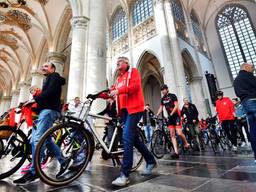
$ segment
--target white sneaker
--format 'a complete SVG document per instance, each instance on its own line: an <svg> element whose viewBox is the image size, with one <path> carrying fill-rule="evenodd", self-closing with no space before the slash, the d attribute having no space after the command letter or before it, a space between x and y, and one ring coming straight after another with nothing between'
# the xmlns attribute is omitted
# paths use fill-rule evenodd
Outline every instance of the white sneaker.
<svg viewBox="0 0 256 192"><path fill-rule="evenodd" d="M256 164L256 160L254 160L255 165Z"/></svg>
<svg viewBox="0 0 256 192"><path fill-rule="evenodd" d="M243 147L247 146L246 145L245 141L244 143L243 141L240 146Z"/></svg>
<svg viewBox="0 0 256 192"><path fill-rule="evenodd" d="M128 184L129 184L130 181L129 181L128 177L127 177L123 175L120 176L113 181L112 184L113 185L118 186L122 186L120 187L125 186Z"/></svg>

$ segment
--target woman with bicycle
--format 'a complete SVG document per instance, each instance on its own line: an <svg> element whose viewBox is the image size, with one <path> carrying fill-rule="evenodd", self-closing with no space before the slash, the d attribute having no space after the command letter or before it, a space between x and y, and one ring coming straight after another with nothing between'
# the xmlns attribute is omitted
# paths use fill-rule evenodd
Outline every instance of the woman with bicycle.
<svg viewBox="0 0 256 192"><path fill-rule="evenodd" d="M119 73L115 84L110 92L110 96L116 97L117 106L119 115L121 115L124 124L123 133L123 141L124 149L123 162L121 168L121 172L120 176L113 181L112 184L118 186L126 186L129 182L129 174L132 167L133 161L133 147L135 146L145 159L146 161L146 167L142 174L147 175L151 174L154 167L156 167L156 162L153 156L149 151L144 143L140 140L138 135L137 126L142 116L144 109L144 102L142 89L141 84L141 78L137 70L137 69L130 67L128 58L124 57L119 57L117 63L117 69Z"/></svg>

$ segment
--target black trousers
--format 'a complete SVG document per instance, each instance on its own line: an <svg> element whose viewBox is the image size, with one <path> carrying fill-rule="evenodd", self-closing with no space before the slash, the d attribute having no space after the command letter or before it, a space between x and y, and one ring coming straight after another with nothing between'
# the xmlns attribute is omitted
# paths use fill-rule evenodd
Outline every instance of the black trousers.
<svg viewBox="0 0 256 192"><path fill-rule="evenodd" d="M241 140L245 142L245 138L243 132L242 133L242 128L244 127L248 140L250 143L250 135L247 122L246 118L241 118L243 119L237 119L236 122L237 130L239 133L241 137Z"/></svg>
<svg viewBox="0 0 256 192"><path fill-rule="evenodd" d="M222 123L222 127L224 130L229 140L231 141L232 145L237 146L237 131L234 125L234 120L223 120Z"/></svg>

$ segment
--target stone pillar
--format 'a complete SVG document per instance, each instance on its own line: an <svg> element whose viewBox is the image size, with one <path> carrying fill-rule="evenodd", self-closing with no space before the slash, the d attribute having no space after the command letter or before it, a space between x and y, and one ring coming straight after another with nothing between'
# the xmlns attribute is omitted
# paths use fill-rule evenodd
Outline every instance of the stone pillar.
<svg viewBox="0 0 256 192"><path fill-rule="evenodd" d="M193 77L191 80L190 87L193 89L192 94L192 98L193 104L195 104L199 112L199 116L202 117L206 117L207 111L205 104L205 100L203 91L202 86L202 81L203 77L199 76L197 77Z"/></svg>
<svg viewBox="0 0 256 192"><path fill-rule="evenodd" d="M185 74L181 52L178 41L178 37L176 31L175 24L173 16L172 8L171 4L171 0L166 0L165 3L165 8L167 23L169 39L171 46L172 53L171 58L173 62L174 66L174 72L176 75L177 94L179 98L180 99L184 99L182 98L187 97L186 88L186 81Z"/></svg>
<svg viewBox="0 0 256 192"><path fill-rule="evenodd" d="M1 99L0 106L0 114L1 116L4 112L4 101L5 100Z"/></svg>
<svg viewBox="0 0 256 192"><path fill-rule="evenodd" d="M72 99L77 96L78 96L83 99L84 87L84 70L85 58L86 36L86 32L87 24L89 19L83 16L79 16L77 17L73 17L72 20L72 45L71 49L70 68L69 73L68 88L67 99L68 101Z"/></svg>
<svg viewBox="0 0 256 192"><path fill-rule="evenodd" d="M107 1L97 0L93 0L90 4L90 19L91 17L90 24L88 42L88 54L86 76L85 74L86 82L86 94L94 93L102 90L106 88L106 78L107 80L106 71L106 20L107 12L106 14Z"/></svg>
<svg viewBox="0 0 256 192"><path fill-rule="evenodd" d="M176 78L175 72L173 66L174 64L172 58L173 57L168 32L164 9L164 0L154 0L154 6L155 20L156 28L161 44L161 48L163 57L162 62L164 62L160 65L164 66L163 74L165 83L169 86L169 91L176 94L177 93L176 80L177 76Z"/></svg>
<svg viewBox="0 0 256 192"><path fill-rule="evenodd" d="M49 52L47 56L47 61L48 61L52 63L56 66L56 72L60 74L61 76L63 75L65 60L66 62L66 57L63 53L59 52Z"/></svg>
<svg viewBox="0 0 256 192"><path fill-rule="evenodd" d="M29 100L29 95L30 95L29 91L30 85L26 83L21 83L20 86L20 92L18 102L18 104L22 102L24 102L28 100Z"/></svg>
<svg viewBox="0 0 256 192"><path fill-rule="evenodd" d="M13 97L9 96L4 96L3 99L4 103L3 112L5 112L9 110L10 109L11 99Z"/></svg>
<svg viewBox="0 0 256 192"><path fill-rule="evenodd" d="M42 89L43 84L44 76L41 72L35 71L33 71L31 76L32 76L31 86L35 86L41 89ZM29 99L32 99L33 98L31 94L30 93Z"/></svg>
<svg viewBox="0 0 256 192"><path fill-rule="evenodd" d="M107 64L106 57L106 20L107 14L106 10L107 5L107 1L98 0L94 0L90 2L90 25L89 30L87 54L88 56L86 68L85 82L86 84L85 91L86 95L91 93L95 93L100 91L106 89L107 77L106 69ZM105 105L105 100L96 100L92 108L93 112L98 112L102 110Z"/></svg>
<svg viewBox="0 0 256 192"><path fill-rule="evenodd" d="M41 89L43 84L44 76L41 72L35 71L36 72L32 72L32 77L31 86L36 86Z"/></svg>
<svg viewBox="0 0 256 192"><path fill-rule="evenodd" d="M20 92L17 90L13 91L12 94L11 105L10 106L11 108L19 106L18 105L18 101Z"/></svg>

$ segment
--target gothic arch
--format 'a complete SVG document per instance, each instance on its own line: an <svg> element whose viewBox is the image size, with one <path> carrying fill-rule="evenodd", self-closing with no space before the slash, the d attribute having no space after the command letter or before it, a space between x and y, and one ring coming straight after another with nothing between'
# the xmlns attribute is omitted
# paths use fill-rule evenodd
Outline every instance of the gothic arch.
<svg viewBox="0 0 256 192"><path fill-rule="evenodd" d="M159 61L156 56L149 51L145 51L140 58L138 62L137 68L141 75L142 81L143 92L144 92L145 103L149 103L152 109L156 112L160 104L160 100L161 96L160 91L160 87L164 82L163 76L161 72L161 66Z"/></svg>

